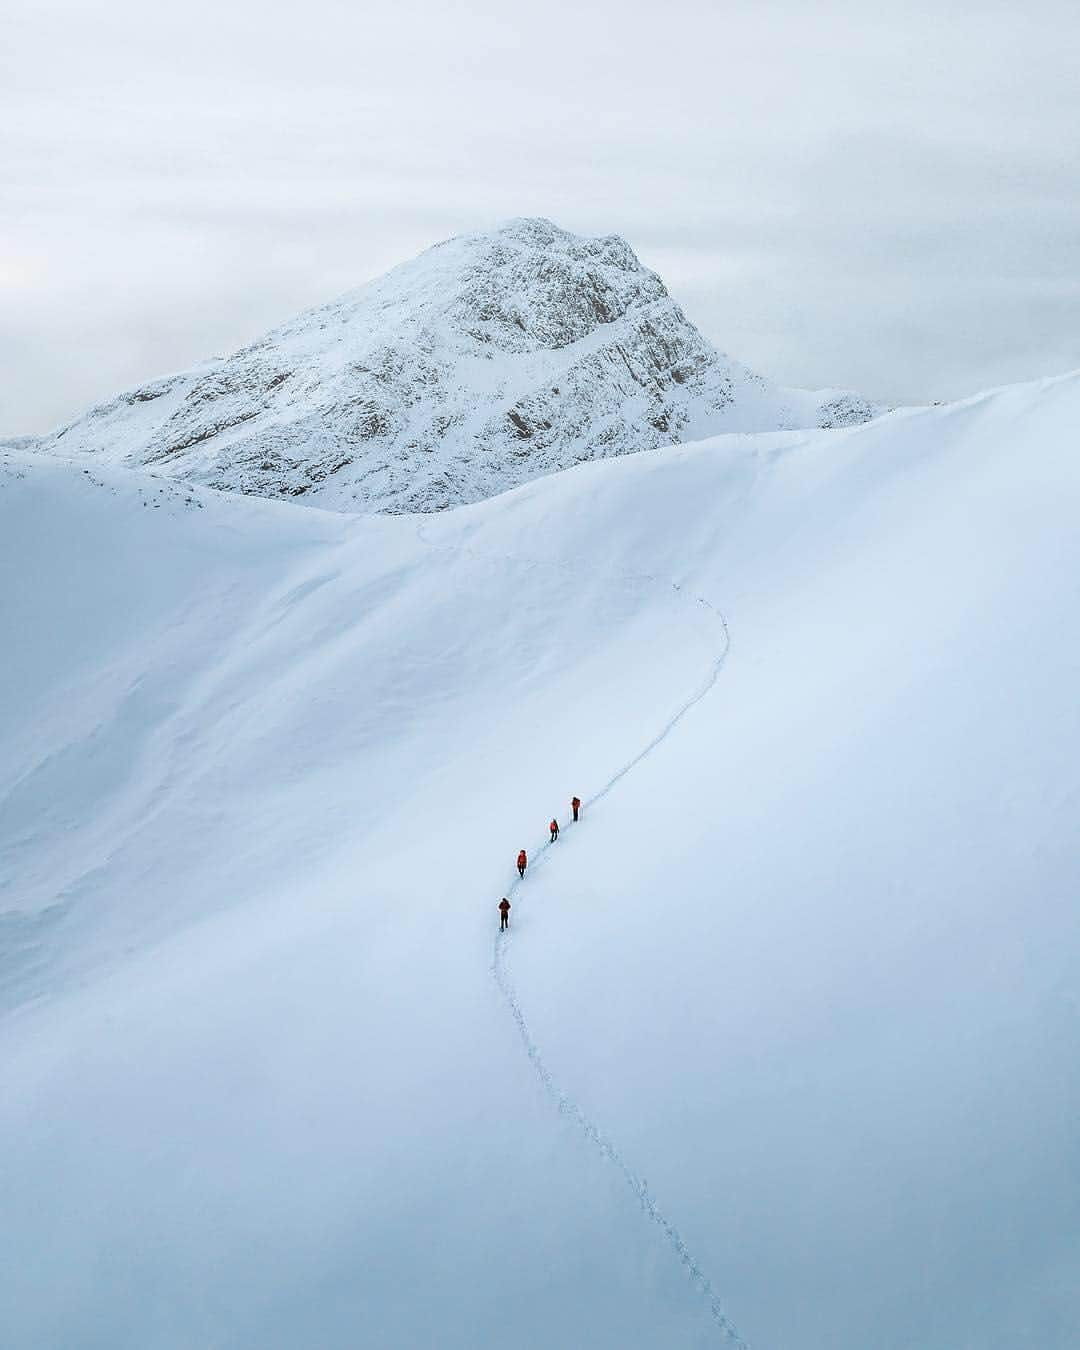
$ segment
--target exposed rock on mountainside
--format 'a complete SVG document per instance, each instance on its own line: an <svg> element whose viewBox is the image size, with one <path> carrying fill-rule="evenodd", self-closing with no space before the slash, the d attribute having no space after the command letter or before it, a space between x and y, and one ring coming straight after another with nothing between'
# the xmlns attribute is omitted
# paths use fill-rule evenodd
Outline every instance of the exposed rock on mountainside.
<svg viewBox="0 0 1080 1350"><path fill-rule="evenodd" d="M39 446L67 456L94 455L111 462L148 466L201 484L263 496L304 496L333 509L395 512L438 510L487 497L573 463L696 439L720 432L851 424L871 418L878 410L850 393L784 390L717 352L620 237L580 238L540 219L523 219L488 233L453 238L332 303L303 314L232 355L121 394L43 439Z"/></svg>

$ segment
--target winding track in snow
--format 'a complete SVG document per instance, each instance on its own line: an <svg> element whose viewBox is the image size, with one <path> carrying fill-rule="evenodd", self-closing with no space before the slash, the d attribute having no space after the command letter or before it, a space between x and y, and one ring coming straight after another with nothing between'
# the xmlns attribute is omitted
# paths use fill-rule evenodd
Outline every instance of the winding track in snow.
<svg viewBox="0 0 1080 1350"><path fill-rule="evenodd" d="M644 1214L657 1226L697 1289L705 1299L714 1324L735 1350L751 1350L726 1312L715 1287L673 1223L660 1208L645 1180L635 1172L612 1140L556 1082L533 1037L508 972L507 961L511 933L496 930L490 971L513 1017L527 1055L548 1096L552 1099L561 1115L573 1121L606 1161L615 1166L637 1199ZM594 805L608 795L618 783L665 741L674 729L714 688L732 646L728 625L723 613L704 597L694 596L692 601L706 610L719 625L723 642L704 682L667 721L658 733L583 803L583 807ZM417 537L431 549L445 548L481 556L465 546L438 545L428 540L421 524L417 523ZM545 860L553 844L548 840L537 849L529 868L533 869ZM650 574L621 574L621 579L662 585L660 579ZM528 559L515 556L513 561L549 566L572 566L555 560ZM507 894L514 895L523 885L522 877L511 883ZM676 583L670 583L672 590L683 599L682 588Z"/></svg>

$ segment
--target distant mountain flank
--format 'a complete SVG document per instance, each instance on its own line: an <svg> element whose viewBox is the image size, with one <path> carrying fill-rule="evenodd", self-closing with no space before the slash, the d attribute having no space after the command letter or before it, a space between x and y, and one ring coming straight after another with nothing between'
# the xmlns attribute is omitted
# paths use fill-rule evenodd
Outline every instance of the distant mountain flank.
<svg viewBox="0 0 1080 1350"><path fill-rule="evenodd" d="M235 353L122 393L36 442L35 448L148 468L200 484L266 497L302 498L329 509L370 512L435 511L479 500L579 462L688 441L723 432L848 425L868 420L882 410L849 392L786 390L716 351L621 237L578 237L543 219L520 219L492 231L450 238L365 286L298 316Z"/></svg>

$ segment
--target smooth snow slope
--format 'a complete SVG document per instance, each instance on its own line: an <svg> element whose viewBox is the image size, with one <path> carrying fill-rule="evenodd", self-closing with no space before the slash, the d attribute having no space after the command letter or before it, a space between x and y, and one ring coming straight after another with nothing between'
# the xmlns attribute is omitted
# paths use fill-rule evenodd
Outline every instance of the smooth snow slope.
<svg viewBox="0 0 1080 1350"><path fill-rule="evenodd" d="M1073 443L1080 379L1071 377L836 432L743 437L585 466L438 519L359 519L186 491L158 480L10 454L0 484L4 651L0 704L0 882L3 886L0 1321L15 1346L701 1346L723 1344L723 1331L660 1228L581 1122L592 1122L673 1226L743 1338L757 1349L1072 1350L1080 1336L1078 919L1080 475ZM591 799L670 723L670 732L546 852L517 891L503 970L566 1111L556 1111L491 972L496 905L521 844L535 851L574 790ZM678 722L723 653L723 630L699 595L727 617L732 645L716 682Z"/></svg>
<svg viewBox="0 0 1080 1350"><path fill-rule="evenodd" d="M268 497L302 496L320 506L349 511L433 511L483 499L569 465L724 432L841 425L868 420L880 410L846 391L783 389L714 349L622 239L578 237L542 219L520 219L493 230L448 239L370 283L286 322L240 351L115 396L41 440L41 448L106 463L149 468L186 481Z"/></svg>

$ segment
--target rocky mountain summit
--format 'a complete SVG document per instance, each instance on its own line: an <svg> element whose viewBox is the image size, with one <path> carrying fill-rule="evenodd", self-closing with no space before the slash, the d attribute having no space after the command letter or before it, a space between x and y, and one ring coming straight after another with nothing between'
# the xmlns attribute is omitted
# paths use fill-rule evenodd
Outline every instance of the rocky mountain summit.
<svg viewBox="0 0 1080 1350"><path fill-rule="evenodd" d="M702 438L719 432L844 425L867 420L880 410L848 392L784 390L715 350L621 237L579 238L542 219L521 219L490 232L452 238L335 301L304 313L233 354L120 394L41 440L37 448L152 469L197 483L268 497L302 498L331 509L386 512L434 511L484 498L574 463Z"/></svg>

